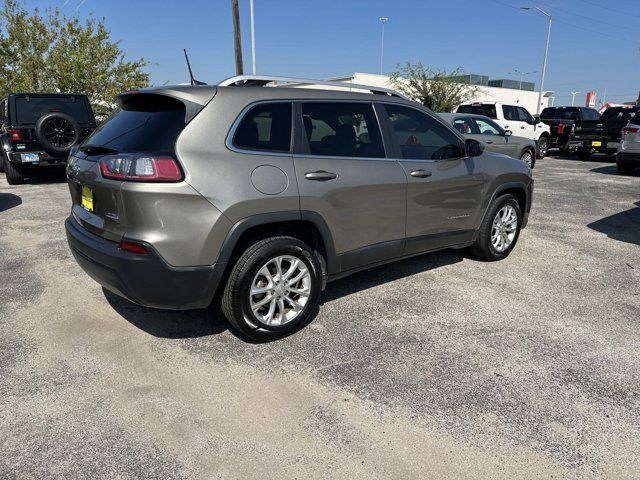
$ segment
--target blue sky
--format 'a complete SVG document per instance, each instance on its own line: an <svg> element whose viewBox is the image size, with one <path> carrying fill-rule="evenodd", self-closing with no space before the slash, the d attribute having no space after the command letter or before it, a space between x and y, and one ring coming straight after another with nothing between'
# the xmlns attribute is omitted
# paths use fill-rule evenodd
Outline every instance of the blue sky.
<svg viewBox="0 0 640 480"><path fill-rule="evenodd" d="M585 91L596 90L600 101L606 89L609 101L629 101L637 98L640 80L640 0L424 0L255 0L257 73L320 78L360 72L378 73L380 49L380 16L388 17L385 36L384 73L391 72L398 62L421 60L425 65L449 69L460 66L467 72L487 75L493 78L516 78L507 74L516 68L523 71L541 71L547 20L542 14L520 11L519 6L536 5L553 14L554 18L545 88L557 92L556 105L570 102L570 91L582 91L577 97L582 101ZM67 14L104 16L114 38L122 40L122 47L130 58L142 56L155 64L147 68L155 84L184 82L188 79L182 53L182 47L188 48L196 77L211 84L234 74L232 29L230 0L183 0L179 2L162 0L24 0L28 7L59 6ZM245 72L250 72L249 0L240 0ZM524 78L539 85L539 73Z"/></svg>

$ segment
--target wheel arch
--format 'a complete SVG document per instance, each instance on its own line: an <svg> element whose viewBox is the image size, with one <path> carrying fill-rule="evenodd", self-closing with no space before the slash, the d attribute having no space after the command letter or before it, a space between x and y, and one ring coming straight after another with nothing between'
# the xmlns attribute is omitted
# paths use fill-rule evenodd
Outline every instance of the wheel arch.
<svg viewBox="0 0 640 480"><path fill-rule="evenodd" d="M303 241L319 252L323 262L323 278L339 270L339 261L336 255L332 235L326 222L322 216L315 212L307 211L283 211L253 215L238 221L231 229L223 242L217 262L231 264L247 246L259 239L274 235L290 235Z"/></svg>

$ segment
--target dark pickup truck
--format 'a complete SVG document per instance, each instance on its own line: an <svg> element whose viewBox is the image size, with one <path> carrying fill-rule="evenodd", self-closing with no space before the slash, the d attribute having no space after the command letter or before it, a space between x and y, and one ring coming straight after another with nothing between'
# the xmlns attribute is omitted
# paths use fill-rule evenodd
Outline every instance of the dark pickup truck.
<svg viewBox="0 0 640 480"><path fill-rule="evenodd" d="M571 154L573 150L570 145L571 136L576 122L586 120L597 120L601 117L597 110L591 108L578 106L559 106L544 108L540 115L542 121L546 124L550 126L550 143L549 148L559 148L561 155L567 155Z"/></svg>
<svg viewBox="0 0 640 480"><path fill-rule="evenodd" d="M640 110L640 106L631 106L627 107L612 107L606 110L598 120L585 120L576 122L570 143L570 147L577 148L578 157L587 161L594 152L604 153L608 155L612 155L616 153L622 137L622 130L636 113Z"/></svg>

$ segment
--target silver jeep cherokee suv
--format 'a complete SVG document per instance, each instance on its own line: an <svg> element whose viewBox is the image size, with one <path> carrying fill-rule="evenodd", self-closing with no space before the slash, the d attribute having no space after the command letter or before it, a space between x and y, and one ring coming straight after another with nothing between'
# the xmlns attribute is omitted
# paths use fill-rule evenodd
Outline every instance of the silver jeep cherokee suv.
<svg viewBox="0 0 640 480"><path fill-rule="evenodd" d="M471 247L476 256L489 260L503 259L513 249L530 211L533 186L530 169L520 160L484 151L480 142L465 139L431 111L387 89L349 85L363 92L338 91L326 82L241 75L214 86L175 86L124 92L116 99L120 108L71 154L67 174L73 206L65 225L69 245L80 267L107 289L143 306L168 309L206 308L219 291L222 309L232 326L255 340L269 339L299 330L315 316L325 283L369 267L439 249ZM326 88L299 88L308 83Z"/></svg>

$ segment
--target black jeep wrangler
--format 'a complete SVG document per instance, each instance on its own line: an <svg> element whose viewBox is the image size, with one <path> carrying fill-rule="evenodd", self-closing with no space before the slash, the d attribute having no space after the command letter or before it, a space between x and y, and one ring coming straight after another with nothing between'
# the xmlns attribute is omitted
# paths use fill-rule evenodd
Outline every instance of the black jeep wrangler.
<svg viewBox="0 0 640 480"><path fill-rule="evenodd" d="M10 93L0 101L0 171L5 170L7 182L11 185L23 183L26 174L32 169L44 166L65 165L71 147L81 142L97 126L90 103L86 95L50 93Z"/></svg>

